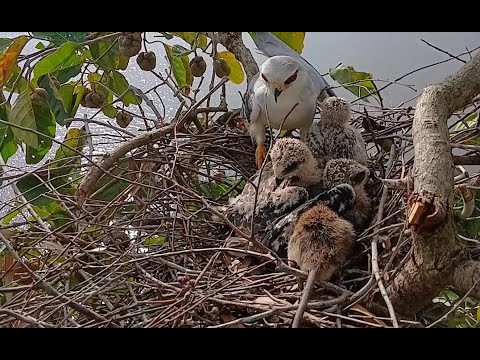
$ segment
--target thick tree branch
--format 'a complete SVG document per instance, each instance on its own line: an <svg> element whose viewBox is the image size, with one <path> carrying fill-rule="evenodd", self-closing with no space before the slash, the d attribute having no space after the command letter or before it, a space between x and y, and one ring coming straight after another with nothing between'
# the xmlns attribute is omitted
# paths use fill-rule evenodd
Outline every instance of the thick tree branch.
<svg viewBox="0 0 480 360"><path fill-rule="evenodd" d="M453 221L452 208L454 177L454 168L447 122L454 112L469 104L480 91L480 54L477 55L453 75L449 77L439 84L426 87L418 102L413 122L414 168L414 190L410 210L421 209L419 216L410 216L420 222L418 230L412 232L414 249L412 257L390 285L387 290L396 310L404 314L414 314L425 306L447 286L451 284L455 267L462 258L463 252L456 240L456 232Z"/></svg>
<svg viewBox="0 0 480 360"><path fill-rule="evenodd" d="M474 297L480 300L480 262L472 260L468 260L460 263L455 269L453 275L453 286L457 288L461 292L464 294L467 293L473 286L473 290L470 292L470 296Z"/></svg>

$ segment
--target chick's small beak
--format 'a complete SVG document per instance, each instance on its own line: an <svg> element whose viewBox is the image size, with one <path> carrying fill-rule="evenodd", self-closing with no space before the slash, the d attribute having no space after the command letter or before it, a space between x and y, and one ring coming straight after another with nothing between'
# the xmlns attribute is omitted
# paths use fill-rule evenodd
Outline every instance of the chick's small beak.
<svg viewBox="0 0 480 360"><path fill-rule="evenodd" d="M282 91L277 89L276 87L274 91L275 102L279 102L277 100L280 95Z"/></svg>
<svg viewBox="0 0 480 360"><path fill-rule="evenodd" d="M283 180L278 178L277 176L275 179L275 189L281 184Z"/></svg>

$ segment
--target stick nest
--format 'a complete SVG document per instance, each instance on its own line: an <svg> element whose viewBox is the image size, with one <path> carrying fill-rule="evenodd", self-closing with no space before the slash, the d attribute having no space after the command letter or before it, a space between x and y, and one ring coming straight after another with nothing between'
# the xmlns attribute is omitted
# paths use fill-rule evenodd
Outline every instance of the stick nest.
<svg viewBox="0 0 480 360"><path fill-rule="evenodd" d="M61 191L45 164L36 170L42 191L31 203L39 199L53 201L59 208L49 214L40 213L44 227L29 214L22 202L10 202L11 210L19 209L23 212L1 231L12 248L3 250L0 327L290 327L300 295L295 275L285 263L281 264L272 256L253 249L248 253L231 254L225 246L225 240L234 231L223 223L213 223L211 208L240 193L247 179L255 173L254 150L248 133L235 125L235 115L228 111L229 124L187 122L185 126L174 129L157 141L129 152L100 178L90 195L80 207L72 191ZM388 190L381 221L377 224L376 216L383 189L382 178L401 179L407 176L413 164L410 132L414 111L400 108L380 111L372 108L355 114L353 124L362 129L369 153L369 167L372 173L368 191L374 204L371 225L359 235L355 253L332 283L318 284L302 325L316 327L391 327L392 323L372 272L372 241L378 244L378 264L381 276L386 287L410 255L412 236L406 231L406 199L413 188ZM70 184L77 184L93 165L84 159L69 176ZM401 327L422 325L418 320L398 318ZM394 159L389 157L392 143L395 147Z"/></svg>

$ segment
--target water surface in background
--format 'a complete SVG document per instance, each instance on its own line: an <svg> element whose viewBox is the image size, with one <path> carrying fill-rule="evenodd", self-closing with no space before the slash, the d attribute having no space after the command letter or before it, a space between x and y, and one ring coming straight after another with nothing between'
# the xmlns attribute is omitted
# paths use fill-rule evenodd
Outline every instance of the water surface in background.
<svg viewBox="0 0 480 360"><path fill-rule="evenodd" d="M430 47L421 41L422 39L455 55L480 46L480 32L428 33L408 32L398 33L376 32L307 32L303 55L321 74L328 73L329 69L340 63L353 66L356 70L372 73L376 79L391 81L415 69L449 58L449 56ZM405 86L396 84L391 86L382 93L385 106L390 107L399 105L419 95L424 87L441 80L463 65L459 60L454 60L417 72L401 80L400 83L413 86L417 92ZM135 61L131 60L127 70L123 72L131 84L143 90L151 88L160 82L155 76L139 69ZM179 102L168 87L164 86L157 89L162 100L152 97L155 104L166 119L172 118L178 108ZM102 126L92 126L92 132L104 135L93 138L96 142L95 151L99 153L112 147L108 137L113 135ZM227 100L229 107L239 107L241 102L238 92L243 92L246 84L236 85L228 83L227 88ZM149 45L148 50L153 50L157 55L157 65L156 70L164 73L168 66L164 54L163 46L159 43ZM250 48L257 62L261 64L266 58L255 49L254 44L248 33L243 33L246 46ZM25 168L23 151L19 151L7 164L17 168ZM12 195L10 189L4 187L0 192L0 218L4 212L3 206ZM205 81L197 99L206 93L210 82L211 66L209 66L205 77ZM135 132L145 127L143 121L136 119L127 130ZM337 95L353 100L354 96L343 88L336 88ZM0 32L0 37L14 37L23 33ZM80 108L77 117L87 114L92 115L92 110ZM23 53L34 51L35 41L28 44ZM60 127L56 139L61 141L66 131ZM150 109L144 106L147 116L154 117ZM212 99L212 106L218 105L218 95ZM182 40L171 40L170 44L184 44ZM54 144L49 156L54 154L58 146ZM327 80L333 85L337 85L327 76ZM377 87L382 87L385 83L379 81ZM103 116L103 121L115 122ZM73 127L79 127L82 123L73 123ZM462 58L468 60L468 54ZM154 40L150 33L149 39ZM409 103L414 106L414 100ZM194 87L198 82L196 78Z"/></svg>

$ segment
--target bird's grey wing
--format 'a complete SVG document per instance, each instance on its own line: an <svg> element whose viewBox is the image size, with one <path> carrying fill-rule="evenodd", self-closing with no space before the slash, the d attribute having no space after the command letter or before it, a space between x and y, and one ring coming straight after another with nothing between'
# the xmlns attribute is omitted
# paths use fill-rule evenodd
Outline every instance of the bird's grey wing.
<svg viewBox="0 0 480 360"><path fill-rule="evenodd" d="M255 119L259 115L253 114L257 116L252 116L252 112L256 112L255 93L255 85L259 77L259 72L251 79L243 96L242 99L241 116L249 122L251 122L251 118Z"/></svg>
<svg viewBox="0 0 480 360"><path fill-rule="evenodd" d="M323 90L329 96L336 96L330 85L328 83L323 77L309 62L270 32L256 32L252 39L260 52L269 57L277 56L280 55L289 56L297 60L301 64L302 64L312 80L317 91L317 97L322 95Z"/></svg>
<svg viewBox="0 0 480 360"><path fill-rule="evenodd" d="M293 230L294 225L301 214L319 203L323 204L343 218L354 207L355 195L353 187L348 184L340 184L327 191L322 191L309 200L300 205L294 210L279 216L266 226L262 242L281 256L285 256L289 238Z"/></svg>

